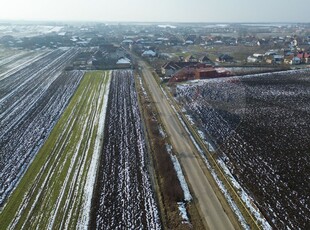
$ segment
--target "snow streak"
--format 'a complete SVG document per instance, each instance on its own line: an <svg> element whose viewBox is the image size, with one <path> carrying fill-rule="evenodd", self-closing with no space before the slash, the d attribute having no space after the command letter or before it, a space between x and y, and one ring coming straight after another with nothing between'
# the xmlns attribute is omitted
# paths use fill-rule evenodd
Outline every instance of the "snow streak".
<svg viewBox="0 0 310 230"><path fill-rule="evenodd" d="M147 157L143 130L141 126L141 119L137 99L137 94L135 88L133 75L132 71L114 71L112 75L112 79L109 100L104 143L99 174L97 194L98 199L93 203L96 206L95 219L97 229L159 229L161 228L158 210L154 197L147 167Z"/></svg>

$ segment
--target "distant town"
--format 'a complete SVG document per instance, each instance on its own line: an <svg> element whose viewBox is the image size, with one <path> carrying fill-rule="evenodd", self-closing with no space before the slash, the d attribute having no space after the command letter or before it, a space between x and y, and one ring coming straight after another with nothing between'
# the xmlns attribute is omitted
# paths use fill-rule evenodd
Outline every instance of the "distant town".
<svg viewBox="0 0 310 230"><path fill-rule="evenodd" d="M303 68L310 62L310 24L175 24L171 25L143 24L131 24L117 23L113 24L93 23L78 25L74 24L46 25L18 24L1 23L0 28L0 44L6 47L21 49L37 50L50 48L55 49L59 47L76 47L93 48L86 51L73 65L78 65L82 68L93 69L126 67L130 64L130 59L121 47L128 49L148 60L160 76L167 80L182 68L189 67L196 69L210 67L236 67L240 66L244 67Z"/></svg>

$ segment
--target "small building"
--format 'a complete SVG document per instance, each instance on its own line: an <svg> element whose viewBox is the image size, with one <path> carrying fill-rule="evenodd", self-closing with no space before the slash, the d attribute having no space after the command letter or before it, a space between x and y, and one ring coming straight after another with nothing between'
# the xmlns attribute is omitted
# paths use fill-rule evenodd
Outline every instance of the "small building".
<svg viewBox="0 0 310 230"><path fill-rule="evenodd" d="M214 65L214 62L210 60L207 56L204 56L200 58L199 61L201 63L210 65Z"/></svg>
<svg viewBox="0 0 310 230"><path fill-rule="evenodd" d="M172 83L185 81L199 79L204 79L215 78L231 76L233 75L232 73L222 68L220 69L212 67L203 66L202 64L199 65L199 64L195 66L185 67L173 74L169 81L170 85Z"/></svg>
<svg viewBox="0 0 310 230"><path fill-rule="evenodd" d="M250 63L259 63L259 61L257 57L252 56L248 56L247 58L247 62Z"/></svg>
<svg viewBox="0 0 310 230"><path fill-rule="evenodd" d="M167 76L171 76L173 74L179 69L181 68L176 62L170 61L166 63L162 66L161 67L161 73L167 77Z"/></svg>
<svg viewBox="0 0 310 230"><path fill-rule="evenodd" d="M278 54L278 52L274 50L270 50L268 51L263 55L266 56L273 56Z"/></svg>
<svg viewBox="0 0 310 230"><path fill-rule="evenodd" d="M181 62L183 61L178 62L170 61L161 66L161 73L166 76L164 77L169 77L179 70L185 67L195 66L196 65L200 63L196 62ZM203 66L205 66L204 64Z"/></svg>
<svg viewBox="0 0 310 230"><path fill-rule="evenodd" d="M185 58L185 62L198 62L197 58L195 56L191 55L190 55Z"/></svg>
<svg viewBox="0 0 310 230"><path fill-rule="evenodd" d="M231 75L231 73L229 71L217 69L213 68L214 67L210 67L208 68L199 68L195 70L195 79L207 79L211 78L226 77Z"/></svg>
<svg viewBox="0 0 310 230"><path fill-rule="evenodd" d="M155 52L152 50L147 50L143 52L142 55L144 57L155 57L156 56L156 52Z"/></svg>
<svg viewBox="0 0 310 230"><path fill-rule="evenodd" d="M273 56L269 56L265 57L265 62L268 64L273 64Z"/></svg>
<svg viewBox="0 0 310 230"><path fill-rule="evenodd" d="M290 62L291 65L297 65L301 64L301 59L298 57L293 57L291 61Z"/></svg>
<svg viewBox="0 0 310 230"><path fill-rule="evenodd" d="M267 55L269 56L265 56L265 59L266 63L271 64L282 64L284 61L284 56L282 55Z"/></svg>
<svg viewBox="0 0 310 230"><path fill-rule="evenodd" d="M263 60L264 54L254 53L252 56L261 60Z"/></svg>
<svg viewBox="0 0 310 230"><path fill-rule="evenodd" d="M301 59L301 63L310 63L310 53L306 52L299 52L296 56Z"/></svg>
<svg viewBox="0 0 310 230"><path fill-rule="evenodd" d="M284 56L282 55L273 55L273 63L278 64L282 64L284 60Z"/></svg>
<svg viewBox="0 0 310 230"><path fill-rule="evenodd" d="M247 58L247 62L250 63L258 63L262 62L264 55L262 54L255 53L251 56L248 56Z"/></svg>
<svg viewBox="0 0 310 230"><path fill-rule="evenodd" d="M116 63L116 66L119 68L129 68L131 67L131 63L130 59L129 59L125 57L121 57Z"/></svg>
<svg viewBox="0 0 310 230"><path fill-rule="evenodd" d="M294 57L294 55L293 54L285 56L284 61L285 64L291 64L292 60Z"/></svg>
<svg viewBox="0 0 310 230"><path fill-rule="evenodd" d="M217 59L218 62L224 62L222 63L227 62L233 62L234 60L232 59L234 58L227 54L221 54Z"/></svg>
<svg viewBox="0 0 310 230"><path fill-rule="evenodd" d="M126 45L130 45L134 43L134 41L130 39L126 39L122 41L121 44Z"/></svg>
<svg viewBox="0 0 310 230"><path fill-rule="evenodd" d="M186 40L185 43L185 45L191 45L195 43L191 40Z"/></svg>

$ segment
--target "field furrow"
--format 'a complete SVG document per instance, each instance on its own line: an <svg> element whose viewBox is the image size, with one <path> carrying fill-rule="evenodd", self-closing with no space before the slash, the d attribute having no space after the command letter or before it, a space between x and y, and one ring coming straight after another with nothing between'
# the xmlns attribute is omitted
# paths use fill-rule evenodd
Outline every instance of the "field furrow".
<svg viewBox="0 0 310 230"><path fill-rule="evenodd" d="M0 60L1 64L0 65L0 80L2 80L23 69L29 65L37 61L50 53L52 51L45 51L37 52L34 51L30 52L25 52L27 53L22 52L19 54L14 55Z"/></svg>
<svg viewBox="0 0 310 230"><path fill-rule="evenodd" d="M94 183L95 174L97 165L90 167L93 159L98 159L98 155L100 148L102 137L97 134L103 134L97 130L103 130L105 111L108 95L110 78L108 72L93 72L85 75L71 101L64 113L55 126L47 140L38 153L36 157L18 186L12 195L3 211L0 215L0 225L13 229L19 228L28 229L38 228L39 229L72 229L81 228L86 229L88 224L90 209L89 201L91 200ZM13 211L16 215L10 216Z"/></svg>
<svg viewBox="0 0 310 230"><path fill-rule="evenodd" d="M141 119L137 99L132 71L113 71L108 107L108 112L104 140L104 145L101 158L97 188L95 194L93 219L92 226L98 229L161 229L158 211L150 181L147 165L145 141L141 125Z"/></svg>
<svg viewBox="0 0 310 230"><path fill-rule="evenodd" d="M75 56L78 50L74 49L68 50L57 50L45 56L16 73L11 75L0 81L0 182L0 207L14 188L31 161L48 136L77 87L84 72L76 71L61 74L61 72L69 61Z"/></svg>
<svg viewBox="0 0 310 230"><path fill-rule="evenodd" d="M309 165L310 157L309 153L310 123L310 70L300 70L252 75L223 79L216 79L185 85L178 86L177 98L202 134L201 136L211 145L212 152L226 171L230 170L229 177L233 179L233 183L240 196L259 221L265 227L282 229L286 228L295 229L306 229L310 222L309 194L310 188ZM260 212L264 214L265 218L260 217Z"/></svg>

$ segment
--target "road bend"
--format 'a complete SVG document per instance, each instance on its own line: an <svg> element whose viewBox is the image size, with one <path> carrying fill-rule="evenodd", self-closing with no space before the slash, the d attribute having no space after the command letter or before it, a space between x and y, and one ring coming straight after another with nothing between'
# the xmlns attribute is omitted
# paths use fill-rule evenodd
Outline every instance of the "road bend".
<svg viewBox="0 0 310 230"><path fill-rule="evenodd" d="M155 103L162 121L170 138L171 142L186 175L192 191L197 202L203 219L207 225L206 228L220 230L225 230L234 229L234 227L224 210L209 181L200 166L198 161L195 156L199 155L190 138L178 119L177 115L174 112L170 104L157 83L148 65L141 60L137 62L141 68L144 79Z"/></svg>

